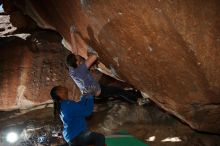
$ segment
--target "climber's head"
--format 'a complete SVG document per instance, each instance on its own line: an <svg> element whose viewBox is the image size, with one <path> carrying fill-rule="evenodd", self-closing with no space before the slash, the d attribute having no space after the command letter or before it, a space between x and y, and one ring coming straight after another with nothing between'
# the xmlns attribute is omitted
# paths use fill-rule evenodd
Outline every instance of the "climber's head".
<svg viewBox="0 0 220 146"><path fill-rule="evenodd" d="M69 54L66 59L66 62L68 66L75 68L77 67L77 59L75 55L73 54Z"/></svg>
<svg viewBox="0 0 220 146"><path fill-rule="evenodd" d="M79 55L75 55L71 53L71 54L68 55L66 59L66 62L68 66L75 68L80 64L82 63L84 59L80 56Z"/></svg>
<svg viewBox="0 0 220 146"><path fill-rule="evenodd" d="M50 93L52 100L56 102L61 100L65 100L68 99L68 89L66 87L60 86L56 86L52 88Z"/></svg>

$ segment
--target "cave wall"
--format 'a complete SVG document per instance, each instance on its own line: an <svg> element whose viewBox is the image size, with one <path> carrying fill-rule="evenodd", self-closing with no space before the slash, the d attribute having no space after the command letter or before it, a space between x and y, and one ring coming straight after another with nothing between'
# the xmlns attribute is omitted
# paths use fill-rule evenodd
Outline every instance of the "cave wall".
<svg viewBox="0 0 220 146"><path fill-rule="evenodd" d="M156 103L163 108L187 123L193 128L198 130L220 134L220 126L216 126L220 121L220 61L220 53L219 49L220 45L220 14L219 10L220 6L220 1L216 0L212 0L208 1L204 0L174 0L137 0L133 1L129 0L113 0L109 1L95 0L68 0L64 1L60 0L16 0L12 2L25 13L32 17L40 27L55 29L68 41L70 40L69 29L71 25L75 24L86 41L99 53L100 59L107 67L111 66L122 79L130 83L142 91L144 96L148 96ZM86 50L80 49L80 53L82 56L86 54Z"/></svg>
<svg viewBox="0 0 220 146"><path fill-rule="evenodd" d="M1 47L0 59L0 110L25 109L41 104L47 103L51 103L50 96L49 94L52 87L56 85L63 85L68 87L70 91L70 95L78 94L78 90L73 83L71 78L68 75L68 71L65 64L65 58L70 52L62 46L61 41L61 37L53 32L49 31L37 31L30 35L26 39L13 36L4 37L0 38L0 49Z"/></svg>

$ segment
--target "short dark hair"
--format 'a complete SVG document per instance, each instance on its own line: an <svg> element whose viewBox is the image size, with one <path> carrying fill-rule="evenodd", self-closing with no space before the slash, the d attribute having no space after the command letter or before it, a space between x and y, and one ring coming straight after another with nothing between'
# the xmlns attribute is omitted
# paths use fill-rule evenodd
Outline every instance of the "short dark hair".
<svg viewBox="0 0 220 146"><path fill-rule="evenodd" d="M57 116L57 114L60 114L60 103L61 99L60 98L57 94L57 90L61 87L60 86L56 86L51 89L50 94L54 104L54 118L58 117Z"/></svg>
<svg viewBox="0 0 220 146"><path fill-rule="evenodd" d="M77 60L75 55L73 54L69 54L66 59L66 61L67 65L73 67L73 68L77 68Z"/></svg>
<svg viewBox="0 0 220 146"><path fill-rule="evenodd" d="M60 86L56 86L52 88L50 92L51 97L54 102L61 100L60 99L58 95L57 96L57 91Z"/></svg>

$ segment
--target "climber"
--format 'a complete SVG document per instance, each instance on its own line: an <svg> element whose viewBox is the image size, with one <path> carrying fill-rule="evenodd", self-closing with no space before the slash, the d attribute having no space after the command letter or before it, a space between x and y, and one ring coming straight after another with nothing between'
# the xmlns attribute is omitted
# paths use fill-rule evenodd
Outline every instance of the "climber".
<svg viewBox="0 0 220 146"><path fill-rule="evenodd" d="M60 86L56 86L51 89L50 95L54 103L54 116L55 118L58 114L63 124L63 136L65 140L69 145L70 146L82 145L83 146L89 145L100 146L104 146L105 144L105 136L99 133L88 131L86 124L86 120L85 118L90 115L93 111L93 109L94 101L93 96L89 95L82 96L80 101L78 102L70 100L69 101L68 94L68 89L65 87Z"/></svg>
<svg viewBox="0 0 220 146"><path fill-rule="evenodd" d="M70 31L71 35L72 51L73 49L76 55L70 53L67 57L66 62L69 69L69 73L71 77L79 88L82 94L83 95L87 95L87 94L95 96L95 99L108 99L108 97L121 97L132 103L137 103L137 97L140 96L139 92L138 92L134 90L125 90L122 88L111 86L107 86L101 85L96 81L95 80L89 70L89 69L96 61L98 57L98 55L91 47L87 47L86 43L81 43L81 47L85 48L89 48L87 50L88 54L88 58L85 60L81 57L78 54L78 47L76 47L76 40L75 38L77 34L76 28L71 26Z"/></svg>

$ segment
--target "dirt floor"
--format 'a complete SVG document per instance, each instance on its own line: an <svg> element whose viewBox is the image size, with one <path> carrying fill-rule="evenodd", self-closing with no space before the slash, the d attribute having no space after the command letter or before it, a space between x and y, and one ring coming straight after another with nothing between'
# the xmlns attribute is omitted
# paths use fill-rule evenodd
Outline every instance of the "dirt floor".
<svg viewBox="0 0 220 146"><path fill-rule="evenodd" d="M187 125L160 109L156 106L154 104L142 106L132 105L125 103L116 103L112 102L114 103L109 103L110 107L103 121L99 123L98 129L104 133L111 134L119 130L125 130L129 133L135 136L151 146L162 146L160 145L167 146L220 146L220 136L202 133L197 132L193 130ZM95 120L95 116L102 116L106 114L102 114L96 113L95 112L94 117Z"/></svg>
<svg viewBox="0 0 220 146"><path fill-rule="evenodd" d="M174 117L163 111L153 104L142 106L134 105L120 100L116 100L96 105L92 116L88 118L89 127L93 130L104 133L106 135L110 135L116 133L117 131L124 130L138 138L151 146L219 146L220 144L220 136L202 133L197 132L193 130L188 126L178 120ZM21 146L27 146L36 145L39 141L39 137L45 136L47 138L46 142L41 145L51 145L56 146L59 144L64 144L63 138L58 138L56 137L61 131L62 124L58 122L53 120L52 112L52 108L46 107L51 105L41 106L40 108L45 107L41 109L36 108L36 109L32 111L25 110L27 111L2 112L0 113L1 117L0 121L2 126L1 129L1 145L7 146L8 145L5 141L5 134L8 129L17 129L18 133L22 133L18 143L14 145Z"/></svg>

